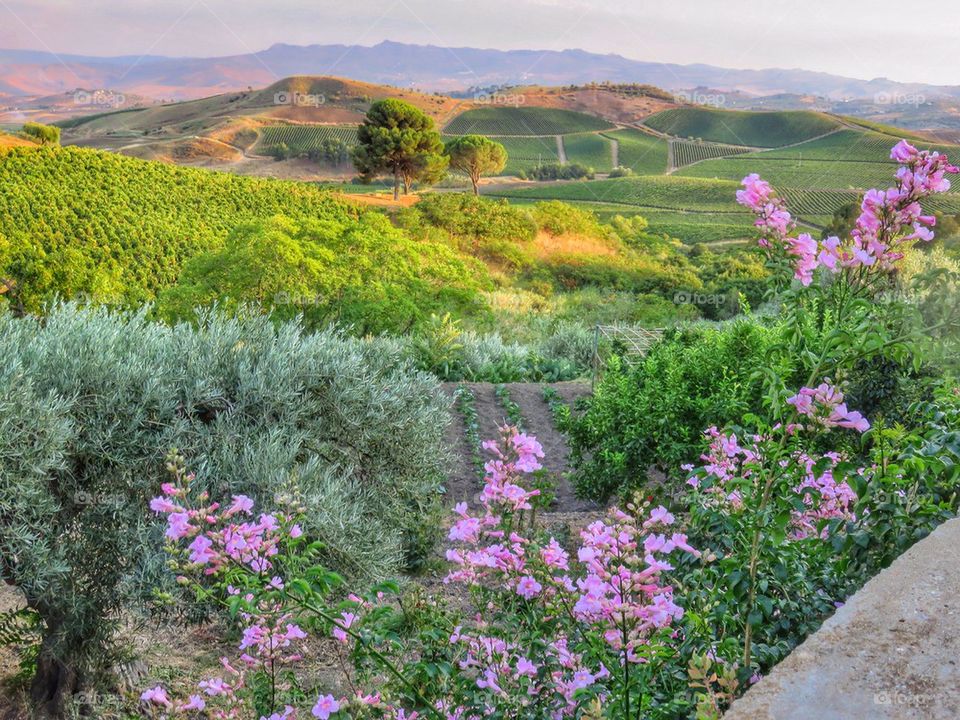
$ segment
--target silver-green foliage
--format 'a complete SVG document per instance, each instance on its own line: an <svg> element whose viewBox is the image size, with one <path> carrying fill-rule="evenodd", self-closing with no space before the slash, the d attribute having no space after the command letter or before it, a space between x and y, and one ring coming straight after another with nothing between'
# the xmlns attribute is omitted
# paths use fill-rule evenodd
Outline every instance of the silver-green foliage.
<svg viewBox="0 0 960 720"><path fill-rule="evenodd" d="M448 410L434 378L413 369L398 343L349 339L333 331L307 335L294 323L276 326L263 316L227 320L210 313L195 326L169 327L149 322L143 314L121 315L67 305L53 309L43 321L0 315L0 507L0 554L3 579L16 583L46 623L45 654L82 669L86 653L109 645L110 620L148 583L160 565L160 529L146 507L164 479L164 456L175 447L216 499L243 492L268 508L276 492L294 485L308 503L309 532L326 543L330 566L352 576L382 576L419 559L428 551L420 519L437 504L443 463L442 436Z"/></svg>

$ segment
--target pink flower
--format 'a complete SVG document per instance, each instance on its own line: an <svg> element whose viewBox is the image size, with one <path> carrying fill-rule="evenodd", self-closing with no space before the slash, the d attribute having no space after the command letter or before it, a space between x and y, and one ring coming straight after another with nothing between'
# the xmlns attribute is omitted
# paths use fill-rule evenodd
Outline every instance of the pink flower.
<svg viewBox="0 0 960 720"><path fill-rule="evenodd" d="M168 515L168 527L165 536L173 540L179 540L189 535L194 530L190 524L190 516L185 512L174 512Z"/></svg>
<svg viewBox="0 0 960 720"><path fill-rule="evenodd" d="M529 600L538 595L542 589L542 585L533 578L528 576L524 576L519 581L517 585L517 594L526 599Z"/></svg>
<svg viewBox="0 0 960 720"><path fill-rule="evenodd" d="M339 711L340 706L336 699L331 695L324 695L319 698L312 710L313 715L320 720L327 720L333 714Z"/></svg>
<svg viewBox="0 0 960 720"><path fill-rule="evenodd" d="M156 497L150 501L149 506L151 510L158 514L163 513L170 513L179 511L183 511L180 507L165 497Z"/></svg>
<svg viewBox="0 0 960 720"><path fill-rule="evenodd" d="M526 657L521 656L517 659L516 666L516 675L519 676L535 677L537 674L537 666Z"/></svg>
<svg viewBox="0 0 960 720"><path fill-rule="evenodd" d="M347 644L349 635L345 630L351 628L357 618L355 614L348 612L343 612L340 619L334 626L331 635L342 644Z"/></svg>
<svg viewBox="0 0 960 720"><path fill-rule="evenodd" d="M143 692L140 697L142 702L149 703L166 707L172 707L172 704L165 690L160 685Z"/></svg>
<svg viewBox="0 0 960 720"><path fill-rule="evenodd" d="M178 711L183 711L192 710L201 711L205 709L206 703L200 695L190 695L189 701L179 706Z"/></svg>
<svg viewBox="0 0 960 720"><path fill-rule="evenodd" d="M232 498L233 501L230 507L225 511L225 515L229 517L238 513L250 514L254 506L253 500L244 495L237 495Z"/></svg>
<svg viewBox="0 0 960 720"><path fill-rule="evenodd" d="M190 558L190 562L198 564L206 564L217 557L216 553L211 550L213 543L209 538L203 535L198 535L188 547L191 551Z"/></svg>

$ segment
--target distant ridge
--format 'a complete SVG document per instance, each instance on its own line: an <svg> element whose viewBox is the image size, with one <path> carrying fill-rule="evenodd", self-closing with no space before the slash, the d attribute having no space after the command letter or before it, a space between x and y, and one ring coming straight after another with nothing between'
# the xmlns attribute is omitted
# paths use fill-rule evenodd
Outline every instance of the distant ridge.
<svg viewBox="0 0 960 720"><path fill-rule="evenodd" d="M836 101L884 97L960 98L960 87L897 82L881 78L864 80L799 69L737 70L702 64L682 65L634 60L613 54L604 55L578 50L504 50L469 48L452 48L385 41L373 46L323 45L298 46L278 44L257 53L212 58L122 57L98 57L62 55L30 50L0 50L0 95L33 96L67 92L79 87L108 88L153 98L190 99L248 87L263 87L290 75L338 75L368 82L433 91L452 92L499 85L560 85L607 81L618 83L647 83L675 91L701 87L756 96L789 95L815 95Z"/></svg>

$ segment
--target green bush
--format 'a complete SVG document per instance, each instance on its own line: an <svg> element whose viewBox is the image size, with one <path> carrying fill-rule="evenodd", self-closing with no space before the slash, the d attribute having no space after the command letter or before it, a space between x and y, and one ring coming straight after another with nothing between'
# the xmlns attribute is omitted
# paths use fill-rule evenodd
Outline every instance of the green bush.
<svg viewBox="0 0 960 720"><path fill-rule="evenodd" d="M413 208L403 211L398 218L399 225L421 238L432 229L438 229L444 232L458 250L479 258L515 269L529 264L532 259L528 246L536 235L537 227L529 213L502 200L489 199L464 193L440 193L427 195Z"/></svg>
<svg viewBox="0 0 960 720"><path fill-rule="evenodd" d="M187 262L179 284L160 295L159 314L171 320L191 319L194 308L216 304L231 310L249 303L272 309L280 320L301 315L311 329L333 321L350 327L358 334L393 332L402 333L426 321L432 313L450 310L464 316L483 314L485 307L480 292L486 282L486 267L460 255L442 243L412 241L408 234L393 227L384 215L369 212L356 220L293 220L282 217L242 225L230 234L223 249L197 256Z"/></svg>
<svg viewBox="0 0 960 720"><path fill-rule="evenodd" d="M32 122L24 123L22 130L23 134L44 145L60 145L61 131L59 127Z"/></svg>
<svg viewBox="0 0 960 720"><path fill-rule="evenodd" d="M421 565L435 536L422 527L438 503L444 458L442 440L448 406L434 379L411 368L398 342L353 340L328 331L305 336L297 324L274 325L264 316L228 320L210 314L195 327L154 324L141 315L125 316L62 305L41 321L0 316L0 484L2 579L17 586L45 623L44 645L35 686L42 703L73 687L82 674L108 660L113 618L153 583L159 572L160 539L151 529L147 503L165 478L164 457L175 447L215 498L242 492L264 503L285 490L298 493L308 508L309 533L323 542L326 562L348 576L382 577L403 567Z"/></svg>
<svg viewBox="0 0 960 720"><path fill-rule="evenodd" d="M532 214L538 228L556 236L567 234L579 234L604 239L615 238L615 233L607 226L601 224L594 213L560 201L543 201L535 204Z"/></svg>
<svg viewBox="0 0 960 720"><path fill-rule="evenodd" d="M578 179L593 179L595 172L593 168L589 168L578 163L568 163L564 164L556 163L551 164L547 164L528 169L523 175L527 178L536 180L547 181Z"/></svg>
<svg viewBox="0 0 960 720"><path fill-rule="evenodd" d="M754 374L768 364L767 350L781 338L778 327L766 327L751 319L741 319L723 327L696 326L669 331L640 364L632 369L614 357L590 399L586 411L569 425L577 491L584 496L603 500L617 493L625 493L644 484L651 466L675 473L680 464L697 460L704 430L713 425L721 426L741 419L761 405L762 381Z"/></svg>

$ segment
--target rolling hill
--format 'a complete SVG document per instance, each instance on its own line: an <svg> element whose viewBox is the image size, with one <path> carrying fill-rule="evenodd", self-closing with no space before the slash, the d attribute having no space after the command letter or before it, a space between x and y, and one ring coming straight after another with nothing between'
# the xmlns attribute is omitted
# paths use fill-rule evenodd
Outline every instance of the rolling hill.
<svg viewBox="0 0 960 720"><path fill-rule="evenodd" d="M632 86L580 88L527 88L529 95L488 96L485 103L331 78L293 77L264 88L162 106L106 114L63 122L65 142L113 149L138 156L184 164L214 165L240 173L320 180L346 180L352 175L349 161L329 166L320 161L292 160L273 162L278 148L302 157L331 137L351 146L355 140L357 126L371 102L381 97L400 97L413 103L434 117L446 140L463 133L485 134L504 144L509 158L503 175L524 177L529 170L546 164L577 163L603 174L618 166L625 177L570 183L523 184L514 180L489 183L486 192L521 202L560 198L602 214L642 214L650 220L652 228L690 242L738 240L752 236L751 218L733 201L737 182L749 172L761 172L789 201L802 222L814 230L827 224L833 212L857 199L865 188L889 184L895 169L888 152L901 137L957 155L957 147L935 142L930 135L814 111L734 111L668 103L657 89ZM936 200L937 211L960 213L960 195L950 194ZM513 98L515 105L493 104ZM593 97L593 112L583 111Z"/></svg>

